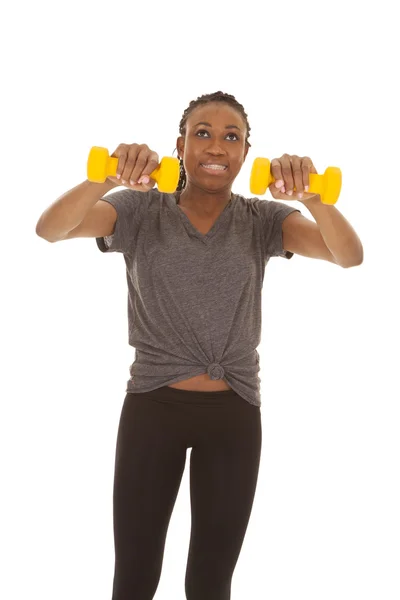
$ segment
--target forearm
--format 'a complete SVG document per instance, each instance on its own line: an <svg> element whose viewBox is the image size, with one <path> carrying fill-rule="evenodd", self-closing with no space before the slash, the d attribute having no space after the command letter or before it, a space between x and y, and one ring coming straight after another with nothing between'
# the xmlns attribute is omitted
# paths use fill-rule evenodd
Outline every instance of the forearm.
<svg viewBox="0 0 400 600"><path fill-rule="evenodd" d="M302 202L308 209L314 218L319 227L322 236L327 246L339 265L343 267L349 267L358 265L363 262L363 247L361 241L351 225L339 211L335 206L323 204L320 199L320 195L316 195Z"/></svg>
<svg viewBox="0 0 400 600"><path fill-rule="evenodd" d="M65 193L56 200L52 205L47 208L41 216L36 226L36 232L39 236L52 241L59 239L64 235L79 225L89 211L96 203L101 198L109 191L119 185L107 180L103 184L91 182L86 180Z"/></svg>

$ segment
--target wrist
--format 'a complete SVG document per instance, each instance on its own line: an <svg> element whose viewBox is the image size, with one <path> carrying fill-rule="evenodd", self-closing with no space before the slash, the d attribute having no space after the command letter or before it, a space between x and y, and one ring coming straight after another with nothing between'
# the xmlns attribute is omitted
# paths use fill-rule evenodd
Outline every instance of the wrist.
<svg viewBox="0 0 400 600"><path fill-rule="evenodd" d="M313 194L312 196L308 198L300 199L299 201L307 207L311 207L322 204L321 203L321 196L318 194Z"/></svg>
<svg viewBox="0 0 400 600"><path fill-rule="evenodd" d="M111 190L115 188L120 186L120 184L115 182L111 181L107 178L104 182L98 183L100 182L94 182L87 179L86 178L85 183L88 187L92 188L92 187L100 189L101 188L101 193L106 193Z"/></svg>
<svg viewBox="0 0 400 600"><path fill-rule="evenodd" d="M117 183L107 178L104 183L109 189L109 190L113 189L117 187L120 187L121 184L119 183Z"/></svg>

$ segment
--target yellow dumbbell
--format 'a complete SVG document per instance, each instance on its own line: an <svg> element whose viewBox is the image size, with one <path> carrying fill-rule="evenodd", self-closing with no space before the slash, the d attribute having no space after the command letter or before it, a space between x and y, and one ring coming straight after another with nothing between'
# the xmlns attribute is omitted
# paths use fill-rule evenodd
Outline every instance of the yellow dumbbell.
<svg viewBox="0 0 400 600"><path fill-rule="evenodd" d="M107 148L93 146L90 151L87 163L87 177L90 182L103 183L108 176L116 176L118 163L118 158L114 157L110 157ZM180 167L178 159L173 157L163 157L157 168L150 174L150 178L157 182L157 186L160 192L172 193L176 190L179 180L179 174Z"/></svg>
<svg viewBox="0 0 400 600"><path fill-rule="evenodd" d="M336 203L340 195L342 180L341 170L336 167L327 167L323 175L310 173L309 176L309 188L308 193L314 193L320 195L322 203L332 205ZM268 186L276 181L271 173L270 162L268 159L259 157L254 160L250 180L250 189L252 194L261 195L265 193ZM297 190L294 187L294 192Z"/></svg>

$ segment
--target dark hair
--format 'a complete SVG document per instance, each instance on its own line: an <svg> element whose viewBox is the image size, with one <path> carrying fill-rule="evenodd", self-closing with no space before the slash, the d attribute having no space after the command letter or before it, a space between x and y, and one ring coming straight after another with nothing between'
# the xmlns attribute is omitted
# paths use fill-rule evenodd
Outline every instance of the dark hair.
<svg viewBox="0 0 400 600"><path fill-rule="evenodd" d="M194 109L201 105L213 102L222 102L228 104L237 110L245 120L247 129L246 142L249 147L252 145L248 142L251 129L248 122L247 115L243 106L237 101L233 95L226 94L220 91L214 93L202 95L195 100L191 101L188 107L184 112L179 127L179 132L181 136L186 136L186 124L188 118ZM180 174L177 191L183 190L186 184L186 173L183 164L182 158L180 158Z"/></svg>

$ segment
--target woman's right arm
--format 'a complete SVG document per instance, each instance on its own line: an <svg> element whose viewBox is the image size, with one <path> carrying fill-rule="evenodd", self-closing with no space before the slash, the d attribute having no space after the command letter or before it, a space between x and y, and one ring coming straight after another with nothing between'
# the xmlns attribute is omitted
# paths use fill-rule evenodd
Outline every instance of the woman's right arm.
<svg viewBox="0 0 400 600"><path fill-rule="evenodd" d="M107 180L103 183L94 183L86 180L61 196L42 213L36 226L36 234L50 242L60 241L68 238L68 234L82 225L80 233L71 237L100 237L104 235L111 235L116 221L117 215L115 209L108 203L99 201L105 194L119 185Z"/></svg>
<svg viewBox="0 0 400 600"><path fill-rule="evenodd" d="M50 242L54 242L75 237L102 237L112 235L117 218L117 213L115 209L110 203L99 201L107 192L121 185L134 190L145 192L153 188L156 182L149 177L159 163L159 156L146 145L133 143L129 145L121 143L111 156L118 158L118 162L116 176L109 176L104 183L96 183L86 180L60 197L49 207L42 214L36 226L36 234ZM147 177L143 183L139 183L143 177ZM129 184L132 179L134 185Z"/></svg>

